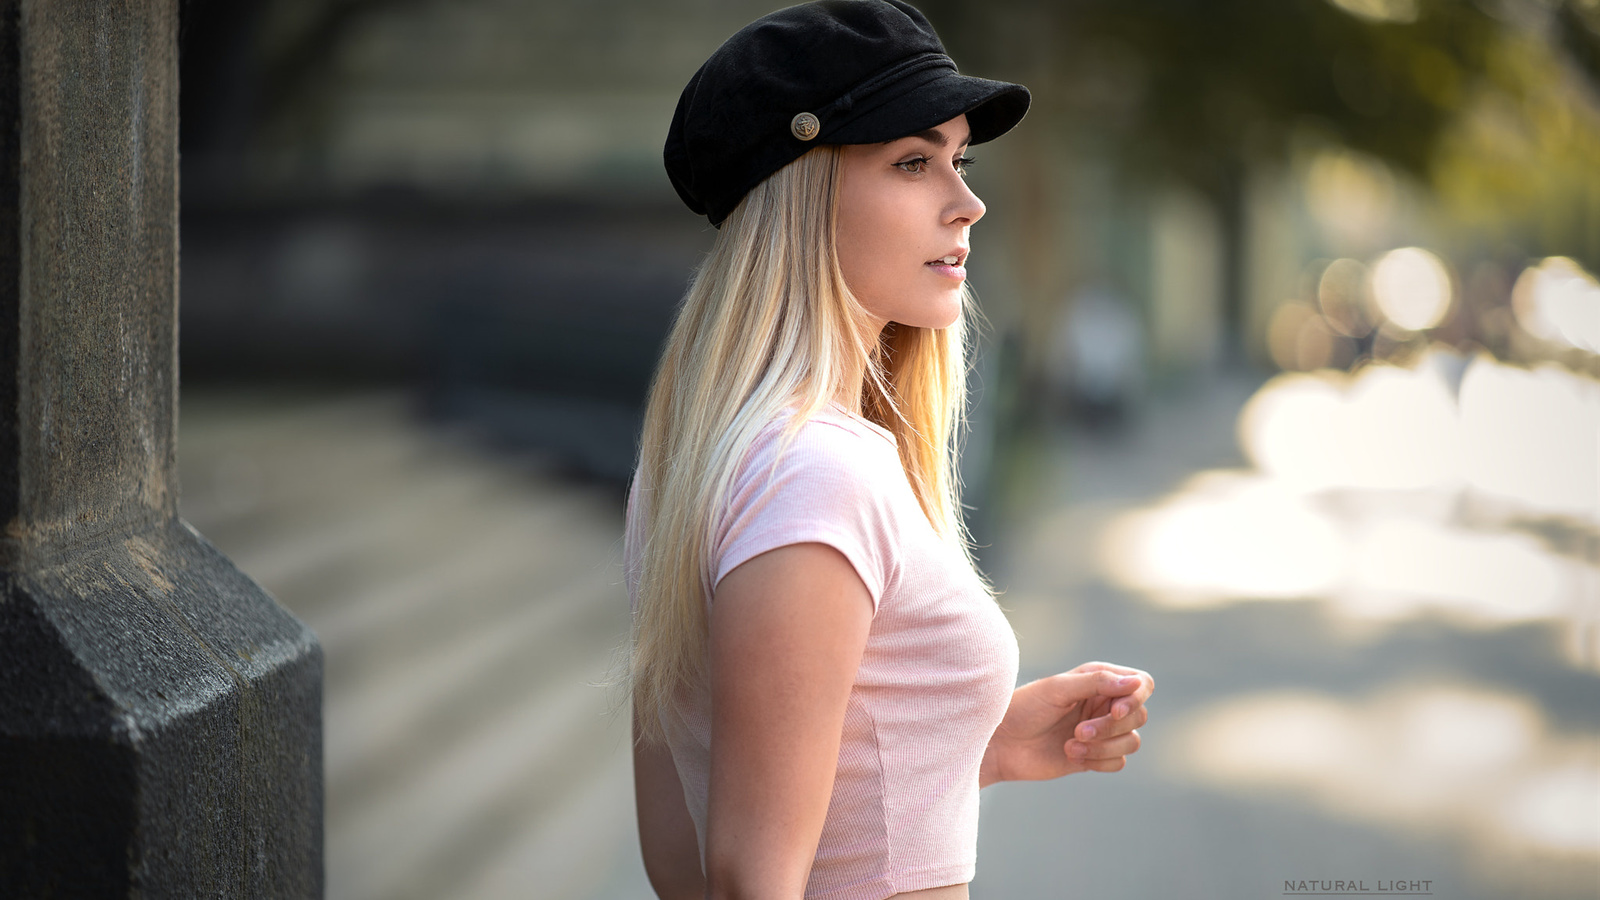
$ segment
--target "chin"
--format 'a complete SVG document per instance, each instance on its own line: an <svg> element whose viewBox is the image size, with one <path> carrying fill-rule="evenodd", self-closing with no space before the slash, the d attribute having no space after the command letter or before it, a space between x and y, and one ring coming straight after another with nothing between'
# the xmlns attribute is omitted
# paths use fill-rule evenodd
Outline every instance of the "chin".
<svg viewBox="0 0 1600 900"><path fill-rule="evenodd" d="M947 318L931 319L920 317L890 320L897 324L908 327L925 328L938 330L950 327L959 320L959 314Z"/></svg>
<svg viewBox="0 0 1600 900"><path fill-rule="evenodd" d="M908 317L909 321L902 321L902 324L933 329L942 329L950 327L959 320L962 312L959 294L930 305L926 308L918 311L918 315Z"/></svg>
<svg viewBox="0 0 1600 900"><path fill-rule="evenodd" d="M902 296L891 303L875 303L865 300L862 306L881 319L909 327L940 329L949 327L959 320L962 312L961 293L956 290L934 296L914 299Z"/></svg>

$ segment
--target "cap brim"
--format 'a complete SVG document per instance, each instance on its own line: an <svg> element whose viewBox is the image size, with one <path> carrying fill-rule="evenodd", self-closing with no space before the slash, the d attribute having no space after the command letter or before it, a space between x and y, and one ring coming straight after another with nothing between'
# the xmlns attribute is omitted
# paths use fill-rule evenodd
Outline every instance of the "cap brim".
<svg viewBox="0 0 1600 900"><path fill-rule="evenodd" d="M932 128L963 114L967 116L971 132L970 144L976 145L995 139L1012 129L1025 117L1032 95L1022 85L962 75L945 69L936 78L915 86L879 107L833 129L825 128L818 142L850 144L877 143L896 139Z"/></svg>

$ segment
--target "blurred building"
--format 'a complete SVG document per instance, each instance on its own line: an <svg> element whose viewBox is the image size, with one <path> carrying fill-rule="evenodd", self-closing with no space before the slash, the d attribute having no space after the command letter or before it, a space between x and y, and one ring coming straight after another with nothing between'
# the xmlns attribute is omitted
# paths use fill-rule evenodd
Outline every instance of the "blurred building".
<svg viewBox="0 0 1600 900"><path fill-rule="evenodd" d="M228 4L202 1L186 5L183 44L183 375L191 383L264 379L315 384L381 383L422 386L431 412L471 417L499 437L552 451L579 470L620 480L630 469L637 411L674 306L712 231L685 211L661 174L658 152L681 82L724 34L760 12L747 2L669 11L652 4L333 2L262 0Z"/></svg>
<svg viewBox="0 0 1600 900"><path fill-rule="evenodd" d="M661 171L659 149L681 84L724 37L773 6L756 0L557 2L553 0L195 0L185 6L183 61L184 366L188 379L400 380L428 385L437 410L496 409L511 434L561 445L563 430L538 421L584 422L602 434L627 433L672 309L712 232L678 203ZM1493 342L1517 272L1531 259L1563 253L1594 269L1600 262L1600 117L1583 47L1600 52L1600 31L1582 3L1496 14L1488 5L1302 0L1265 9L1246 1L1132 12L1101 1L1076 5L928 0L923 6L969 71L1029 83L1036 101L1024 128L980 152L974 185L993 210L975 238L972 276L992 325L988 349L1010 344L1018 359L983 365L1003 380L986 394L1034 401L1067 299L1096 283L1116 283L1143 330L1144 366L1160 385L1223 365L1343 365L1406 342L1403 332L1356 334L1323 314L1316 283L1332 259L1371 265L1382 252L1408 244L1434 247L1464 295L1432 325L1460 344ZM632 451L556 446L589 470L618 475ZM517 397L533 412L512 416Z"/></svg>

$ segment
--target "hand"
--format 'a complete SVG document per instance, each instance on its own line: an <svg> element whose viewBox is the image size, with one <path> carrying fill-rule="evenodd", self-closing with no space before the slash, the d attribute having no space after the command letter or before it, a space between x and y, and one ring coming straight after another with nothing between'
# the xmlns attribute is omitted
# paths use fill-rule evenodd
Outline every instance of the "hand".
<svg viewBox="0 0 1600 900"><path fill-rule="evenodd" d="M1126 757L1140 747L1140 738L1136 729L1149 719L1145 701L1154 690L1153 677L1140 670L1102 662L1089 662L1067 672L1034 681L1015 690L1004 718L991 738L980 769L980 786L1007 780L1046 780L1081 771L1115 772L1125 767Z"/></svg>

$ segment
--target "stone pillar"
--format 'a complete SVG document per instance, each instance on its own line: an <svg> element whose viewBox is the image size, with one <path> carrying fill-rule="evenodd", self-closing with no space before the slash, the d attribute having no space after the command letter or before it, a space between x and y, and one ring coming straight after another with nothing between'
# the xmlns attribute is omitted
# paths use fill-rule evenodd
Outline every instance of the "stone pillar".
<svg viewBox="0 0 1600 900"><path fill-rule="evenodd" d="M322 890L321 652L314 636L176 515L177 0L0 0L0 523L0 897L321 897Z"/></svg>

